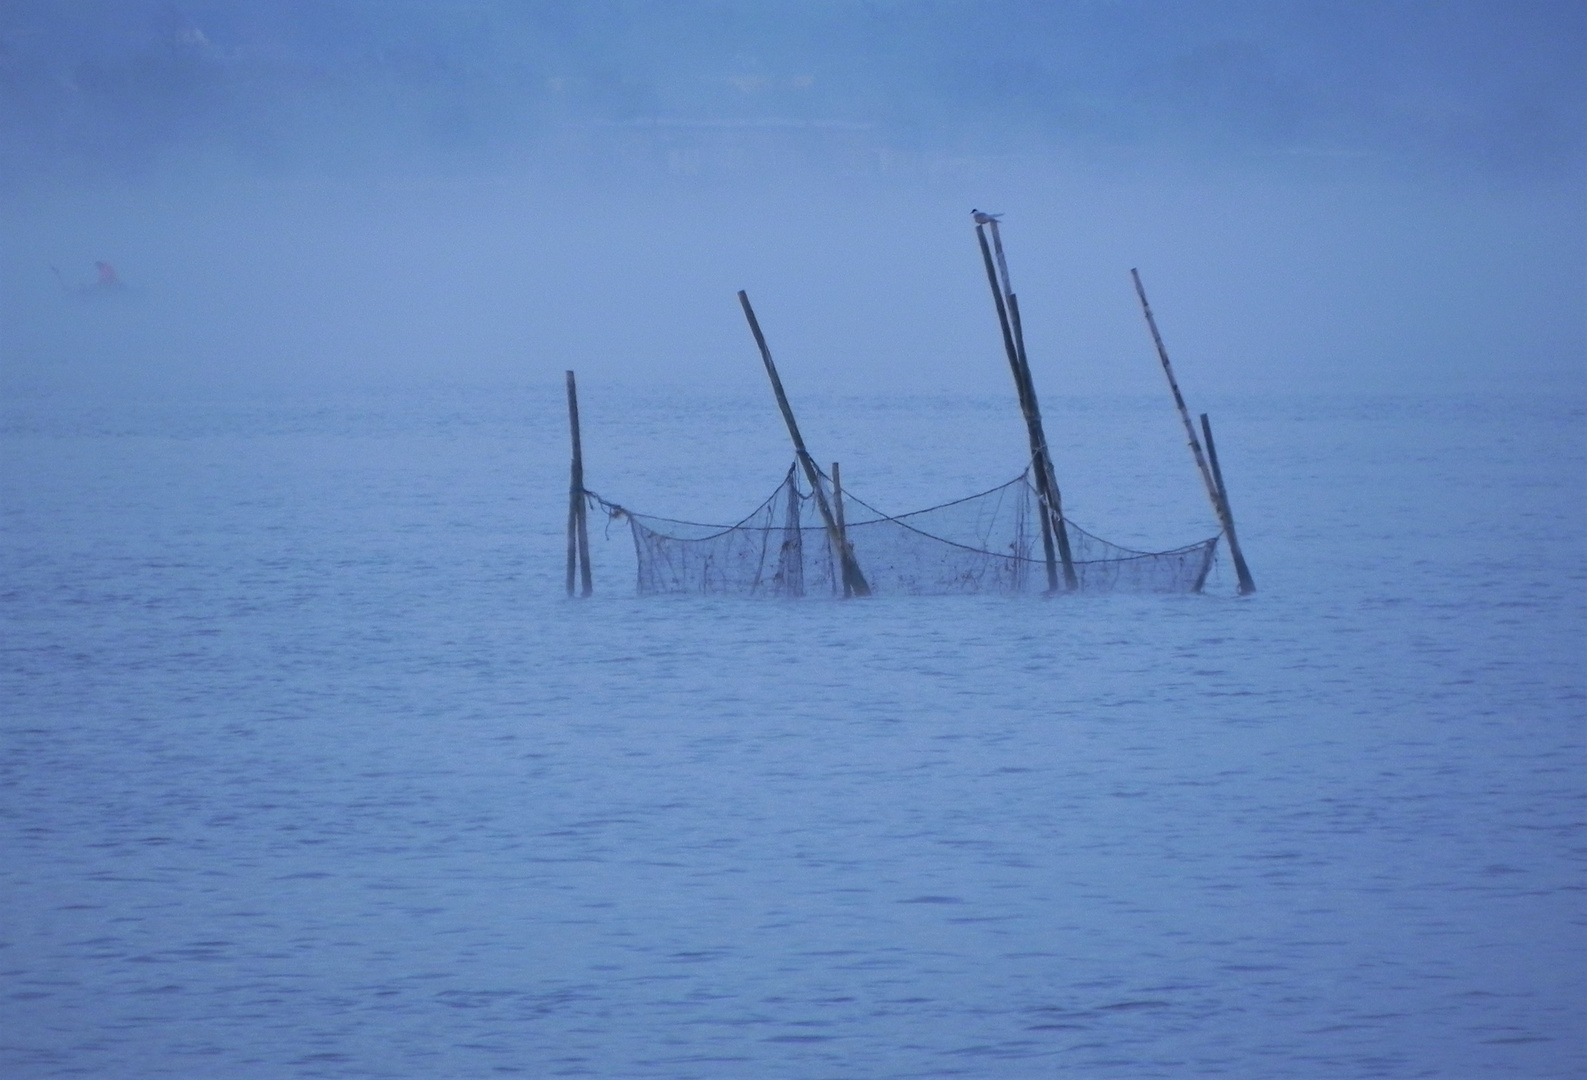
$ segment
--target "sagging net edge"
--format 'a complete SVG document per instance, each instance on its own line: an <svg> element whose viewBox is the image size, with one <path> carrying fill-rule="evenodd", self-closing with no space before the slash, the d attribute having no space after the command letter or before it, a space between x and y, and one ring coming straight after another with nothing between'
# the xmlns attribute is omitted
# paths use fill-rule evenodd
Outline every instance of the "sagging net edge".
<svg viewBox="0 0 1587 1080"><path fill-rule="evenodd" d="M1046 591L1046 563L1039 554L1040 528L1035 491L1028 472L990 490L922 510L891 516L845 491L846 538L873 591L879 595L1011 594ZM586 496L613 519L628 521L635 544L640 595L699 594L793 597L842 594L841 570L831 536L819 516L808 511L813 495L801 490L796 464L767 499L733 526L698 523L635 512L587 491ZM1211 569L1221 535L1164 552L1145 552L1113 544L1066 520L1079 590L1093 592L1199 593Z"/></svg>

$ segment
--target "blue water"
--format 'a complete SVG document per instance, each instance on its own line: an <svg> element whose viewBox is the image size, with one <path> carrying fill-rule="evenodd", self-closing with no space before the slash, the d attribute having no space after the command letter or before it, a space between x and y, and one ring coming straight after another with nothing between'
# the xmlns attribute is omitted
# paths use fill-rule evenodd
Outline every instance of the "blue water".
<svg viewBox="0 0 1587 1080"><path fill-rule="evenodd" d="M6 402L0 465L5 666L0 705L0 1073L7 1077L469 1077L490 1075L640 1077L1558 1077L1587 1075L1583 844L1587 633L1584 408L1561 398L1230 398L1211 401L1232 499L1260 593L1238 601L1226 563L1201 597L919 598L794 602L634 597L626 533L595 521L596 597L561 598L567 448L559 382L315 400L86 402L35 393ZM589 386L584 398L590 488L639 509L693 519L732 519L774 487L790 459L768 400L700 391ZM803 396L805 434L867 501L897 512L983 489L1020 471L1022 431L1010 400ZM1208 535L1211 519L1166 399L1049 402L1050 426L1071 515L1110 540L1162 549Z"/></svg>

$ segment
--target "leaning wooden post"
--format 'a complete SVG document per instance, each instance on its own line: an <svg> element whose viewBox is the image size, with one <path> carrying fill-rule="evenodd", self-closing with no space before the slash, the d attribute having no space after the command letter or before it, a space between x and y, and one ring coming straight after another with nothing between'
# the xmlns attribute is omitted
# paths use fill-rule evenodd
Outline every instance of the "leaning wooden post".
<svg viewBox="0 0 1587 1080"><path fill-rule="evenodd" d="M1045 471L1048 490L1050 494L1054 531L1067 589L1074 590L1078 585L1066 523L1062 509L1061 494L1056 477L1051 453L1048 447L1038 401L1023 342L1017 296L1009 291L1007 298L1019 361L1033 418L1042 447L1041 464Z"/></svg>
<svg viewBox="0 0 1587 1080"><path fill-rule="evenodd" d="M587 597L593 593L587 527L587 515L583 473L580 427L575 377L574 372L570 370L565 373L572 447L568 533L568 557L566 575L566 590L569 597L574 596L575 578L575 565L578 565L582 596Z"/></svg>
<svg viewBox="0 0 1587 1080"><path fill-rule="evenodd" d="M1017 297L1013 291L997 220L994 216L989 221L993 247L1005 297L1010 325L1024 391L1042 448L1041 458L1051 499L1053 526L1067 589L1074 590L1078 585L1055 470L1045 436L1044 426L1023 339L1022 322Z"/></svg>
<svg viewBox="0 0 1587 1080"><path fill-rule="evenodd" d="M833 506L837 528L838 540L840 547L838 553L841 567L845 559L852 559L852 554L847 541L840 464L833 461L831 474L833 487ZM843 576L843 598L852 598L853 591L846 574Z"/></svg>
<svg viewBox="0 0 1587 1080"><path fill-rule="evenodd" d="M1045 442L1031 408L1029 383L1024 377L1003 293L1000 287L983 225L976 224L976 233L999 321L1007 356L1015 383L1020 406L1027 426L1032 462L1036 470L1036 489L1043 510L1041 515L1043 546L1049 593L1058 589L1057 561L1053 533L1053 498L1049 485L1051 475L1046 466Z"/></svg>
<svg viewBox="0 0 1587 1080"><path fill-rule="evenodd" d="M1253 579L1246 562L1234 529L1234 522L1226 488L1220 468L1208 415L1202 412L1200 419L1207 455L1221 504L1230 553L1237 573L1239 594L1246 595L1256 591Z"/></svg>
<svg viewBox="0 0 1587 1080"><path fill-rule="evenodd" d="M845 583L856 596L870 596L871 590L852 554L841 543L836 522L821 483L821 474L807 450L788 401L763 334L746 292L741 289L737 294L760 352L777 401L789 431L798 459L806 474L830 538L839 551Z"/></svg>
<svg viewBox="0 0 1587 1080"><path fill-rule="evenodd" d="M1132 267L1131 275L1154 343L1187 434L1188 442L1216 516L1224 532L1230 538L1231 554L1234 549L1234 532L1233 523L1226 506L1219 496L1218 489L1176 379L1137 270ZM1241 579L1240 592L1244 594L1255 589L1253 584L1248 585L1248 577Z"/></svg>

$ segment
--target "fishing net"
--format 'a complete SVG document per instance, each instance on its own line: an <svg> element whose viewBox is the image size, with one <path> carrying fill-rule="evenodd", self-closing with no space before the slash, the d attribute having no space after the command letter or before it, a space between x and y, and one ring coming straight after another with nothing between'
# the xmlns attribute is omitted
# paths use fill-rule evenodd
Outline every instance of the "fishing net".
<svg viewBox="0 0 1587 1080"><path fill-rule="evenodd" d="M1046 591L1048 582L1036 493L1027 474L980 494L912 513L890 516L845 492L846 538L862 574L876 595L1009 594ZM833 539L810 494L801 489L796 465L772 494L742 521L730 526L699 524L641 514L591 495L613 518L627 519L635 542L640 594L717 594L791 597L843 594L843 578ZM1081 590L1174 593L1200 591L1213 562L1219 536L1167 552L1141 552L1110 543L1066 521L1077 585Z"/></svg>

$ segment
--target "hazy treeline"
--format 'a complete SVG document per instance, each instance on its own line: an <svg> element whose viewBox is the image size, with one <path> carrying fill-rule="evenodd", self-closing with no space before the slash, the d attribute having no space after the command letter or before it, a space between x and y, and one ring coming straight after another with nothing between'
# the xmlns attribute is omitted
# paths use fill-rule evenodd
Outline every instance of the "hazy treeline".
<svg viewBox="0 0 1587 1080"><path fill-rule="evenodd" d="M0 381L15 387L143 388L513 376L553 382L570 365L591 378L759 380L733 293L749 288L794 378L886 395L923 387L1006 389L967 211L1005 211L1033 361L1046 386L1158 389L1126 271L1141 266L1175 346L1200 386L1345 388L1582 382L1587 278L1587 8L1567 0L1068 0L677 0L6 0L0 9Z"/></svg>
<svg viewBox="0 0 1587 1080"><path fill-rule="evenodd" d="M523 158L548 145L650 144L659 164L679 167L678 151L719 145L783 139L811 153L924 155L996 150L1010 141L1112 150L1166 145L1191 154L1263 151L1405 159L1441 168L1552 175L1580 168L1587 125L1587 15L1570 0L1449 0L1435 4L1323 0L1073 0L1067 3L948 0L707 0L662 4L630 0L458 0L442 3L401 0L11 0L0 9L0 153L13 180L36 170L139 170L175 153L219 150L262 169L406 163L449 164Z"/></svg>

